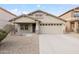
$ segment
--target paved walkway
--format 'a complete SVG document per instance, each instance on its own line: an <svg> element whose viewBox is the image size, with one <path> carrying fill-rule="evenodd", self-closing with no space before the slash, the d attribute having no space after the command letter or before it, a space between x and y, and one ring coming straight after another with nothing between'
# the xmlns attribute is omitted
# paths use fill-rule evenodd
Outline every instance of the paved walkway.
<svg viewBox="0 0 79 59"><path fill-rule="evenodd" d="M31 53L35 54L39 53L39 43L38 36L35 34L29 34L25 36L15 36L17 35L12 36L8 35L5 40L2 41L0 45L0 53L3 53L1 54L5 53L9 53L14 54L12 53L16 54L15 53L19 54L17 53L21 54L19 53L23 54L21 53L25 54L23 53L28 54L33 54Z"/></svg>
<svg viewBox="0 0 79 59"><path fill-rule="evenodd" d="M79 38L76 38L66 34L50 35L48 35L42 34L44 35L39 35L39 41L40 53L42 53L46 54L44 53L48 54L52 53L56 54L60 53L58 54L63 53L79 53Z"/></svg>

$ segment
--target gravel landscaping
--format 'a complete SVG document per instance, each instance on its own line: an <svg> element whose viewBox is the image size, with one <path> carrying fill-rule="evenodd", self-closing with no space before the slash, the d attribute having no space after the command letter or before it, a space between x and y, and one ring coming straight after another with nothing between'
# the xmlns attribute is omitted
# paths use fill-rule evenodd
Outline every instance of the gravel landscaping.
<svg viewBox="0 0 79 59"><path fill-rule="evenodd" d="M0 53L3 54L25 54L23 53L28 54L38 54L39 52L39 43L38 36L35 34L28 34L25 36L20 36L12 35L14 36L8 35L0 44Z"/></svg>

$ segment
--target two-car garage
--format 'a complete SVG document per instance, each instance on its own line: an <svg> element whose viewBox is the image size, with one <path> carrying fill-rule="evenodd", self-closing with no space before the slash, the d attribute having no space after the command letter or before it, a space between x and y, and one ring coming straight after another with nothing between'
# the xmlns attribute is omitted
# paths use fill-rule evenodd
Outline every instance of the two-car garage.
<svg viewBox="0 0 79 59"><path fill-rule="evenodd" d="M54 23L52 24L40 24L40 33L45 34L59 34L63 33L64 28L64 24L60 23Z"/></svg>

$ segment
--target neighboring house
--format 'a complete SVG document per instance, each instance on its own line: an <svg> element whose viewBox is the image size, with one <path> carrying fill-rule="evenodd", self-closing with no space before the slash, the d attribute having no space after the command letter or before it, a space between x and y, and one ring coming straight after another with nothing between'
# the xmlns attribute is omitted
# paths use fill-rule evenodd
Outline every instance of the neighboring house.
<svg viewBox="0 0 79 59"><path fill-rule="evenodd" d="M65 31L68 32L77 32L77 29L79 32L79 7L77 7L75 8L70 10L59 16L61 18L67 21L66 24Z"/></svg>
<svg viewBox="0 0 79 59"><path fill-rule="evenodd" d="M17 16L8 11L0 7L0 29L1 29L6 25L10 23L8 21L11 19L16 17Z"/></svg>
<svg viewBox="0 0 79 59"><path fill-rule="evenodd" d="M15 26L16 30L17 28L18 33L24 34L27 33L43 33L52 34L63 33L65 28L66 21L60 18L46 12L39 10L32 12L26 15L22 15L10 20L10 22L12 22Z"/></svg>

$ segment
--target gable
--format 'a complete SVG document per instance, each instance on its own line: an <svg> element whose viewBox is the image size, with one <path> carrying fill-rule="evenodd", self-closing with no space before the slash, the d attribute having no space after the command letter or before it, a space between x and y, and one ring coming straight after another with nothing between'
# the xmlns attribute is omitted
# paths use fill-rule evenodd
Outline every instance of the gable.
<svg viewBox="0 0 79 59"><path fill-rule="evenodd" d="M74 17L74 12L79 12L79 7L75 7L77 8L74 8L60 15L59 17L66 20L66 21L70 21L74 19L73 15Z"/></svg>
<svg viewBox="0 0 79 59"><path fill-rule="evenodd" d="M34 22L39 21L34 18L28 16L24 14L22 15L17 17L10 20L9 22L22 23L36 23Z"/></svg>
<svg viewBox="0 0 79 59"><path fill-rule="evenodd" d="M70 11L60 16L59 17L66 20L67 21L72 20L72 15L73 11Z"/></svg>
<svg viewBox="0 0 79 59"><path fill-rule="evenodd" d="M43 23L61 23L59 22L64 23L65 21L55 16L45 12L41 11L36 11L38 12L34 12L30 14L27 14L31 17L34 17L35 18Z"/></svg>
<svg viewBox="0 0 79 59"><path fill-rule="evenodd" d="M14 21L17 23L35 23L35 21L26 17L22 17L16 20Z"/></svg>

